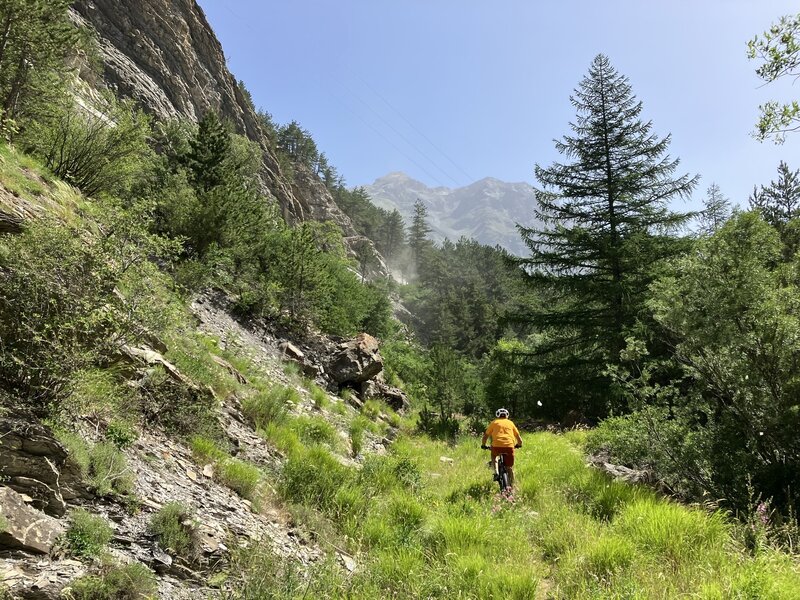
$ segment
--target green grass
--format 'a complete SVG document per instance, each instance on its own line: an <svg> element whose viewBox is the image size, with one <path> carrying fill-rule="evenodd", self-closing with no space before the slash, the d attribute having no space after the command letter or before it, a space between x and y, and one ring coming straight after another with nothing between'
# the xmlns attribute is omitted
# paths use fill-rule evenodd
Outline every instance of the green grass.
<svg viewBox="0 0 800 600"><path fill-rule="evenodd" d="M306 379L303 380L303 385L309 393L313 401L315 408L319 410L328 406L330 402L327 392L313 381Z"/></svg>
<svg viewBox="0 0 800 600"><path fill-rule="evenodd" d="M335 531L334 543L359 557L360 570L344 579L335 568L322 564L313 569L306 589L262 547L251 548L249 557L271 573L244 568L235 575L242 590L258 588L258 595L236 597L301 597L307 588L312 597L346 598L516 598L589 599L744 598L794 599L800 586L800 564L797 559L770 549L754 556L746 552L734 532L735 527L724 515L681 505L644 488L619 483L586 466L580 450L582 434L563 436L542 433L525 436L525 447L519 452L516 472L519 488L512 503L499 497L486 464L488 454L478 449L478 439L466 439L453 446L419 437L398 439L388 456L367 455L360 470L344 466L323 447L295 450L286 461L279 490L285 501L302 505L327 517Z"/></svg>
<svg viewBox="0 0 800 600"><path fill-rule="evenodd" d="M100 442L89 449L89 483L94 488L98 495L104 496L113 494L124 495L132 493L134 485L133 475L129 467L125 456L112 442Z"/></svg>
<svg viewBox="0 0 800 600"><path fill-rule="evenodd" d="M298 392L293 388L276 384L259 390L255 394L245 398L242 402L243 412L253 423L257 429L265 429L271 424L281 424L286 420L289 408L300 403L301 398Z"/></svg>
<svg viewBox="0 0 800 600"><path fill-rule="evenodd" d="M257 494L258 488L263 476L260 470L254 465L242 460L234 458L225 458L217 464L217 476L222 483L229 487L242 497L252 502L257 503Z"/></svg>
<svg viewBox="0 0 800 600"><path fill-rule="evenodd" d="M69 525L64 535L64 546L71 555L83 558L97 557L102 554L113 536L113 530L105 518L90 513L82 508L71 512Z"/></svg>

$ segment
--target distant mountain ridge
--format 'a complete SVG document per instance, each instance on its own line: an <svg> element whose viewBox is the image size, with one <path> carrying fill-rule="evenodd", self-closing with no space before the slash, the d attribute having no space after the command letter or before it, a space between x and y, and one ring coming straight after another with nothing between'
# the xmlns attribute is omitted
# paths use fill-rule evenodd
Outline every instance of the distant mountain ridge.
<svg viewBox="0 0 800 600"><path fill-rule="evenodd" d="M528 182L511 183L488 177L461 188L430 187L401 172L393 172L364 187L376 205L389 210L397 209L409 224L415 202L419 199L427 207L433 240L439 243L446 238L455 241L462 236L476 239L483 244L492 246L499 245L516 255L527 255L527 250L515 225L531 226L535 223L533 208L535 204L534 189Z"/></svg>

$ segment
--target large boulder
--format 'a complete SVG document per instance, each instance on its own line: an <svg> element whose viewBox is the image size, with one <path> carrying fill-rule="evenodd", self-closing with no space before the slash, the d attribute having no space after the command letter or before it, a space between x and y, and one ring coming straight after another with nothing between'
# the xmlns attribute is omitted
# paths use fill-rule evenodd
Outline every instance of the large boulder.
<svg viewBox="0 0 800 600"><path fill-rule="evenodd" d="M379 352L378 340L368 334L362 333L352 340L341 343L331 358L326 371L336 384L341 386L345 384L360 384L378 375L383 370L383 362Z"/></svg>
<svg viewBox="0 0 800 600"><path fill-rule="evenodd" d="M49 428L20 413L8 413L0 416L0 480L7 486L31 498L32 506L54 516L62 516L66 511L66 502L78 498L90 497L82 481L79 469L69 458L67 450L54 436Z"/></svg>
<svg viewBox="0 0 800 600"><path fill-rule="evenodd" d="M24 496L7 487L0 487L0 542L0 546L36 553L49 554L58 538L64 531L63 526L55 519L28 505Z"/></svg>

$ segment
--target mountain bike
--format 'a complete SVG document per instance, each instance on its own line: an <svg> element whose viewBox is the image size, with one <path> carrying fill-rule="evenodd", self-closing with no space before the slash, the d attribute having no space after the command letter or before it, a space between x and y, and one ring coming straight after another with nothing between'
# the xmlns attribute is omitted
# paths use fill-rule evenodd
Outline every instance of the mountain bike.
<svg viewBox="0 0 800 600"><path fill-rule="evenodd" d="M506 490L510 488L509 477L506 467L503 454L499 454L493 461L493 467L494 473L493 480L498 483L501 493L505 492ZM486 449L491 450L488 446Z"/></svg>

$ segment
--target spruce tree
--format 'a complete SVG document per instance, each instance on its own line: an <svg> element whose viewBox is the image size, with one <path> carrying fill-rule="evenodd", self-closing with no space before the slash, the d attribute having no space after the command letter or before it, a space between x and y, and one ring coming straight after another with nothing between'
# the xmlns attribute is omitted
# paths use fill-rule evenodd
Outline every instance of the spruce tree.
<svg viewBox="0 0 800 600"><path fill-rule="evenodd" d="M414 213L412 219L411 225L408 230L408 245L412 253L413 265L416 271L416 276L419 276L427 250L433 245L428 238L431 229L427 222L427 209L419 198L414 205Z"/></svg>
<svg viewBox="0 0 800 600"><path fill-rule="evenodd" d="M598 55L571 98L578 116L570 126L573 133L556 142L556 149L567 159L547 167L536 166L535 173L542 187L536 190L537 216L542 225L539 229L519 228L531 255L519 261L534 283L551 292L551 302L523 316L542 336L533 353L538 357L535 363L547 375L544 389L559 397L565 409L575 406L593 414L603 414L610 408L621 408L621 401L609 403L611 389L603 373L607 365L619 363L626 336L641 311L654 264L676 252L674 233L690 216L669 210L668 201L689 196L698 178L674 174L679 162L666 155L671 137L659 138L652 130L652 123L641 119L642 103L635 98L627 79L616 71L604 55Z"/></svg>

